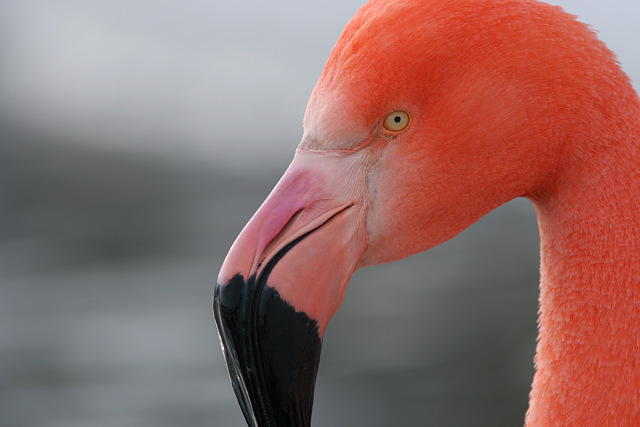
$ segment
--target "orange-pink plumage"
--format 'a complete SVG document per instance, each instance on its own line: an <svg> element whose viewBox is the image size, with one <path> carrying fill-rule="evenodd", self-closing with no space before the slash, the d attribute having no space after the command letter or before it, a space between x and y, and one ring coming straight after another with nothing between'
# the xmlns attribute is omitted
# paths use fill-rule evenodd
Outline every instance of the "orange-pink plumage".
<svg viewBox="0 0 640 427"><path fill-rule="evenodd" d="M640 100L612 53L589 28L558 8L533 0L372 0L356 14L339 39L312 94L304 120L305 133L288 172L233 246L219 277L220 292L235 277L256 277L258 285L270 290L299 313L305 313L321 339L331 315L337 310L352 271L360 267L396 260L430 248L456 235L489 211L516 197L529 197L537 210L541 239L541 278L539 338L527 426L640 426ZM277 223L286 224L271 243L272 252L255 251L264 219L273 215L274 200L288 200L287 187L298 176L311 183L300 206ZM271 426L268 398L250 391L243 395L249 401L255 400L253 425ZM385 128L385 118L394 111L407 112L409 126L398 131ZM307 425L308 418L295 418L291 425ZM282 399L299 402L285 392ZM281 414L298 413L285 407Z"/></svg>

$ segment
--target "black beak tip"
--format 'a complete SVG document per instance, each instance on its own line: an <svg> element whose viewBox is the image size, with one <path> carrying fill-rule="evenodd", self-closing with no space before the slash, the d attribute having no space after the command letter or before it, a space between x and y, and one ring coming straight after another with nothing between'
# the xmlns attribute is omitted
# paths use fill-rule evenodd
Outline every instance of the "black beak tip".
<svg viewBox="0 0 640 427"><path fill-rule="evenodd" d="M252 427L306 427L310 425L315 382L320 357L321 343L317 322L284 301L275 289L251 276L247 282L241 275L235 275L228 283L216 285L214 295L213 310L224 354L234 390L248 425Z"/></svg>

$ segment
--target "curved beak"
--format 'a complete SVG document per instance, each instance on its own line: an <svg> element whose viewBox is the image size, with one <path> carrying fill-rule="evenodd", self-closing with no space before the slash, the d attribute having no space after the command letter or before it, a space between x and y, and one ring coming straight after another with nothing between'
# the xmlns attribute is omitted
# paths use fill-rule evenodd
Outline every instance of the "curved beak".
<svg viewBox="0 0 640 427"><path fill-rule="evenodd" d="M248 424L253 427L268 427L309 426L322 339L329 320L341 304L346 286L366 245L365 204L366 185L362 157L357 154L343 155L298 151L291 165L269 196L237 238L223 264L214 293L214 315L233 387Z"/></svg>

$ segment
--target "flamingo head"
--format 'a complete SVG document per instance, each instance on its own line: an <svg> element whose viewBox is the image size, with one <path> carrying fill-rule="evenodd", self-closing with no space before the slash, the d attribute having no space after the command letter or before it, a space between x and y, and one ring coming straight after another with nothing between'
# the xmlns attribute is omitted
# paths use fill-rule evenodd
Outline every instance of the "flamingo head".
<svg viewBox="0 0 640 427"><path fill-rule="evenodd" d="M250 426L308 426L321 344L328 322L341 304L351 273L364 266L392 261L423 251L454 236L491 210L517 196L548 197L567 162L566 148L589 133L591 125L609 112L610 106L589 88L616 84L621 78L611 54L589 29L555 7L528 0L483 1L463 0L394 1L374 0L363 7L344 29L309 100L304 120L304 135L290 167L234 243L222 266L214 296L214 313L234 390Z"/></svg>

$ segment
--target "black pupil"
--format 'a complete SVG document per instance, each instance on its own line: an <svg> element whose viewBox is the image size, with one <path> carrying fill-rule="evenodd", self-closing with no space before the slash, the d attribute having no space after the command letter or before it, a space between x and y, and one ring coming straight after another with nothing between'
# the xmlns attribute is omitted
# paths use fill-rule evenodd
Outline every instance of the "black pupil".
<svg viewBox="0 0 640 427"><path fill-rule="evenodd" d="M402 119L401 118L400 116L395 116L394 119L395 123L400 123Z"/></svg>

